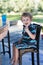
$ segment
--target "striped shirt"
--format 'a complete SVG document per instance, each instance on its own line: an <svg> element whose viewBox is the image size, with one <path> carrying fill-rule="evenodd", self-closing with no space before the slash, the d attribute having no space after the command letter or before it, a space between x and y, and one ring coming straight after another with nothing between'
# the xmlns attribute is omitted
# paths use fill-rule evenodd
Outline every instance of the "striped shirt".
<svg viewBox="0 0 43 65"><path fill-rule="evenodd" d="M29 44L30 43L34 43L32 44L36 43L36 40L35 39L31 39L31 38L25 31L25 26L23 24L23 33L22 31L23 36L23 40L21 41L28 43ZM31 26L28 26L29 29L32 34L36 34L36 25L32 24L29 25Z"/></svg>
<svg viewBox="0 0 43 65"><path fill-rule="evenodd" d="M17 49L21 49L30 48L36 48L36 43L35 45L36 41L35 39L31 39L29 35L26 33L24 29L25 29L25 26L23 24L23 30L22 35L23 33L23 38L21 42L20 41L20 45L17 40L17 43L16 41L14 45L15 45ZM29 25L31 26L28 26L29 29L32 34L36 34L36 25L32 24Z"/></svg>

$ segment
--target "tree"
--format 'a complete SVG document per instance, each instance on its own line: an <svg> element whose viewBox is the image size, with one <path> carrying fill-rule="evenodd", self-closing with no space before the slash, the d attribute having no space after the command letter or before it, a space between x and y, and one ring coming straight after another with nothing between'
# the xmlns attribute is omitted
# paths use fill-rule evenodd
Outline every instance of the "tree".
<svg viewBox="0 0 43 65"><path fill-rule="evenodd" d="M42 11L43 13L43 0L40 0L38 8L38 11Z"/></svg>

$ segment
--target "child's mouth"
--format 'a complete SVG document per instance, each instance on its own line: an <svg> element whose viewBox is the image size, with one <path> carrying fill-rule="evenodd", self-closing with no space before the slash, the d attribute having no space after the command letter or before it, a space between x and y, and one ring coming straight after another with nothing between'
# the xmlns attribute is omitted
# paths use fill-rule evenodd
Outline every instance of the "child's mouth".
<svg viewBox="0 0 43 65"><path fill-rule="evenodd" d="M24 23L27 25L29 23Z"/></svg>

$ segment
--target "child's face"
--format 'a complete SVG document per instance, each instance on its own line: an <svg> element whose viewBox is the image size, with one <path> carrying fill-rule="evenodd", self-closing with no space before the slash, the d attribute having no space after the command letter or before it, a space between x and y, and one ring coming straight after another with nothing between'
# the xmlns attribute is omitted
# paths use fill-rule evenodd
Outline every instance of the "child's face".
<svg viewBox="0 0 43 65"><path fill-rule="evenodd" d="M31 21L30 17L24 17L23 15L22 19L22 23L25 25L30 25Z"/></svg>

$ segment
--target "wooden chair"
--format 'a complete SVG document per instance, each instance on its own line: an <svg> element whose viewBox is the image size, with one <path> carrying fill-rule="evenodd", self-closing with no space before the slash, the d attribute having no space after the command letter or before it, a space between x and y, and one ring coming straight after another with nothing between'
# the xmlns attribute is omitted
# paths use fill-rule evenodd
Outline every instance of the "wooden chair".
<svg viewBox="0 0 43 65"><path fill-rule="evenodd" d="M40 63L39 58L39 42L40 36L41 26L37 24L33 24L36 25L37 25L36 36L36 42L37 40L36 48L29 48L23 49L19 49L19 65L22 65L22 56L24 53L31 52L32 60L32 65L34 65L34 52L38 53L37 54L37 65L40 65L39 61Z"/></svg>

